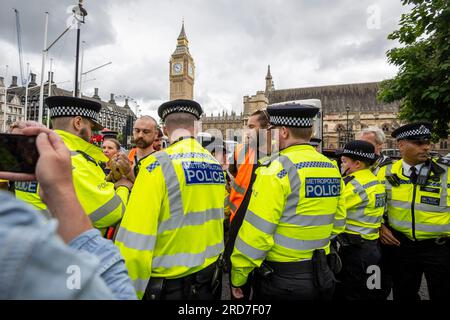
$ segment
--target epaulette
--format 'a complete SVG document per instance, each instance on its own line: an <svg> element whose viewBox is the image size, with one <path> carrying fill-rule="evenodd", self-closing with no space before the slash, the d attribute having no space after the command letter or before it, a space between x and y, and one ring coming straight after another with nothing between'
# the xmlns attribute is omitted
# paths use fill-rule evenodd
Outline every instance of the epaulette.
<svg viewBox="0 0 450 320"><path fill-rule="evenodd" d="M351 175L350 175L348 177L347 175L344 179L343 177L343 180L346 186L351 180L353 180L355 177Z"/></svg>
<svg viewBox="0 0 450 320"><path fill-rule="evenodd" d="M392 159L388 157L386 157L382 162L378 164L379 169L380 168L389 164L393 164L394 163Z"/></svg>
<svg viewBox="0 0 450 320"><path fill-rule="evenodd" d="M440 164L447 166L450 166L450 158L442 157L440 158L436 161L439 165Z"/></svg>
<svg viewBox="0 0 450 320"><path fill-rule="evenodd" d="M264 157L264 158L260 160L260 166L263 166L268 167L272 162L273 161L279 157L279 153L275 154L269 157Z"/></svg>
<svg viewBox="0 0 450 320"><path fill-rule="evenodd" d="M94 158L90 156L86 153L80 150L76 150L76 152L80 153L86 160L93 163L97 166L98 166L98 165Z"/></svg>

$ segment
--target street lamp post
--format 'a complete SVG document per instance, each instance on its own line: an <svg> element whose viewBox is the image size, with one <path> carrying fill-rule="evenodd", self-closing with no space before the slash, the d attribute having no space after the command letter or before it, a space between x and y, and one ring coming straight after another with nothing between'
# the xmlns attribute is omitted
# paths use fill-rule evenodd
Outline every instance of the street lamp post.
<svg viewBox="0 0 450 320"><path fill-rule="evenodd" d="M349 120L349 114L350 108L348 104L346 107L346 117L347 121L346 136L346 140L345 138L346 143L348 143L350 139L350 135Z"/></svg>
<svg viewBox="0 0 450 320"><path fill-rule="evenodd" d="M87 12L83 7L83 0L79 0L79 3L77 8L76 6L73 10L74 15L77 21L77 33L76 54L75 75L75 81L74 86L75 84L74 93L74 97L78 97L79 84L78 80L79 74L79 62L80 40L80 34L81 24L86 22L85 21L85 16L87 16Z"/></svg>

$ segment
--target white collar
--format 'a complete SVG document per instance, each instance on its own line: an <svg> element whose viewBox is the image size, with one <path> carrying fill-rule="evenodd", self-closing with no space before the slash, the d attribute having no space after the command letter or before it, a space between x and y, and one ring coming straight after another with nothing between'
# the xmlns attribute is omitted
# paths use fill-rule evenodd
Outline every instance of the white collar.
<svg viewBox="0 0 450 320"><path fill-rule="evenodd" d="M411 173L411 168L412 166L408 164L403 160L402 162L403 172L405 176L409 177ZM419 173L421 168L424 164L425 163L421 163L414 166L417 170L417 173Z"/></svg>

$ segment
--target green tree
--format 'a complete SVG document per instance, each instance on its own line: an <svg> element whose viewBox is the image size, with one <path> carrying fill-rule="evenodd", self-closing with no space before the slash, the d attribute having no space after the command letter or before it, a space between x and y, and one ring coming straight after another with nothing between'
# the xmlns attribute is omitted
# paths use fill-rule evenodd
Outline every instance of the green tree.
<svg viewBox="0 0 450 320"><path fill-rule="evenodd" d="M401 0L404 6L412 6L411 12L403 14L399 24L400 28L389 35L387 39L399 41L402 46L387 51L388 62L399 67L399 71L395 78L382 82L378 97L382 101L387 102L400 101L400 108L399 117L404 120L411 121L427 120L433 123L435 140L448 137L450 116L450 0Z"/></svg>

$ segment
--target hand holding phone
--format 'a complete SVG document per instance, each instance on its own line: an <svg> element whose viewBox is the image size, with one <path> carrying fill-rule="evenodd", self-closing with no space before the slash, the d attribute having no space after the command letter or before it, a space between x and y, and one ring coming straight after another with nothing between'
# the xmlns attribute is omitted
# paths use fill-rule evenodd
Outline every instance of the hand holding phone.
<svg viewBox="0 0 450 320"><path fill-rule="evenodd" d="M36 145L36 135L8 134L0 133L0 172L7 172L25 174L34 174L39 155Z"/></svg>

